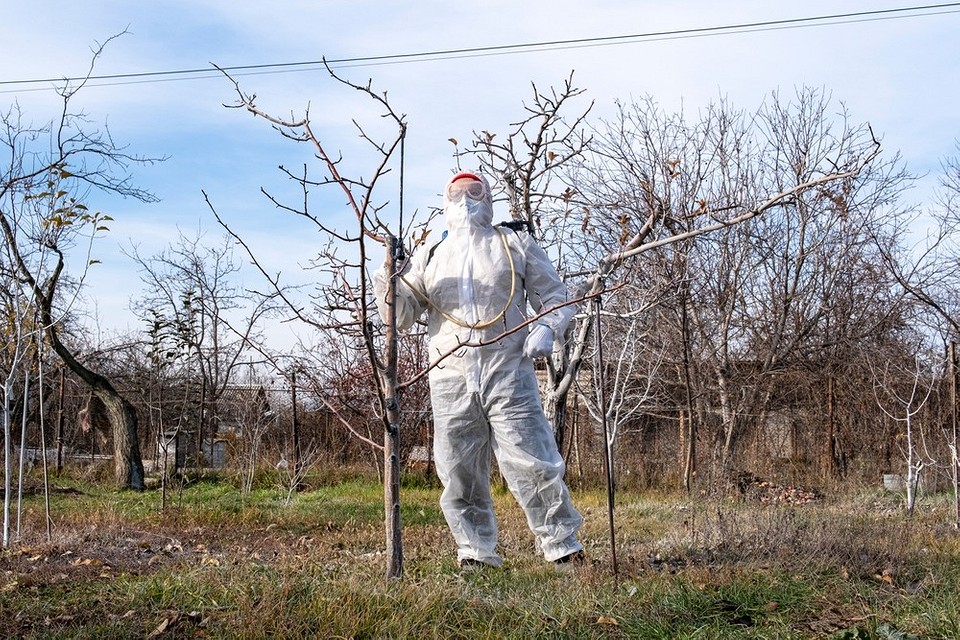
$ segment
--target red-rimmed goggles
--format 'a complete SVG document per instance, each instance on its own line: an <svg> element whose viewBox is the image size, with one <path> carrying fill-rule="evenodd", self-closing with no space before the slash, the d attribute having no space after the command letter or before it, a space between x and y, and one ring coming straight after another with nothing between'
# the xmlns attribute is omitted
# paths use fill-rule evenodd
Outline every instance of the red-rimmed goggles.
<svg viewBox="0 0 960 640"><path fill-rule="evenodd" d="M465 196L475 201L479 201L485 198L485 187L478 177L472 174L462 174L455 177L453 181L448 185L446 193L448 200L455 202Z"/></svg>

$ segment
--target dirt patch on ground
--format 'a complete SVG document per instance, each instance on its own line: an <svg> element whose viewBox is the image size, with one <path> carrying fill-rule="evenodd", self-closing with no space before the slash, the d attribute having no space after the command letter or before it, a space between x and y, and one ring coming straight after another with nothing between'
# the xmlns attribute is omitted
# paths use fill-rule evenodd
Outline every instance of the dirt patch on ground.
<svg viewBox="0 0 960 640"><path fill-rule="evenodd" d="M238 529L192 527L190 531L139 530L98 526L53 536L53 541L26 541L9 549L0 556L1 589L47 585L70 580L86 580L108 578L123 574L141 575L178 566L220 565L226 563L269 560L275 561L316 548L314 536L294 533L274 527Z"/></svg>

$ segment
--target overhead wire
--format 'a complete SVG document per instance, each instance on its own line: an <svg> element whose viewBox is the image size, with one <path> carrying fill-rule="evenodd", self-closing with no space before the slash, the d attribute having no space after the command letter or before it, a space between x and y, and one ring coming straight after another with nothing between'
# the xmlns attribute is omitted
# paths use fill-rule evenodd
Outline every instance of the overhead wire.
<svg viewBox="0 0 960 640"><path fill-rule="evenodd" d="M960 2L944 3L813 16L619 35L434 50L417 52L278 63L226 66L219 68L234 75L250 75L298 72L329 65L333 68L391 65L409 63L573 49L737 34L933 16L960 12ZM72 77L14 80L0 80L0 87L17 87L10 89L0 89L0 93L51 90L50 86L30 86L86 81L91 86L105 86L220 77L222 73L211 68L188 69L95 75L87 77Z"/></svg>

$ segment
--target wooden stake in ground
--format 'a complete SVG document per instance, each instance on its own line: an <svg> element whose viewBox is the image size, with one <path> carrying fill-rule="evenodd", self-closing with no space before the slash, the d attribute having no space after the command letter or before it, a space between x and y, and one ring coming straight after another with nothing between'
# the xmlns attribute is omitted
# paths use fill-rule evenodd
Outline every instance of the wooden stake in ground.
<svg viewBox="0 0 960 640"><path fill-rule="evenodd" d="M960 443L958 439L957 390L958 381L957 358L957 346L955 341L950 341L948 349L950 376L950 398L952 433L951 453L953 457L951 461L955 508L955 528L960 529L960 456L958 456L958 447Z"/></svg>
<svg viewBox="0 0 960 640"><path fill-rule="evenodd" d="M599 362L598 371L598 391L599 413L602 422L604 441L604 464L607 487L609 532L610 538L612 571L615 579L618 575L618 567L615 536L614 513L615 495L612 458L612 445L609 434L604 369L601 328L601 299L598 295L594 300L595 320L595 336L597 357Z"/></svg>

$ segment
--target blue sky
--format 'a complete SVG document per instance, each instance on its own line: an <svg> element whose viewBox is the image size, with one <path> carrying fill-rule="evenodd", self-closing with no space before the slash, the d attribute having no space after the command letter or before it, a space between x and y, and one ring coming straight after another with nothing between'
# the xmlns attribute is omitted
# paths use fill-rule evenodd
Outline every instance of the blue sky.
<svg viewBox="0 0 960 640"><path fill-rule="evenodd" d="M803 28L746 30L699 37L645 38L626 44L338 68L345 77L388 91L393 107L408 117L406 210L431 207L453 164L451 136L466 142L472 130L502 131L519 116L532 82L541 87L560 84L571 72L594 106L595 117L612 114L612 101L652 96L664 109L693 113L721 95L740 108L753 110L773 91L790 92L801 86L824 88L859 121L869 121L889 154L899 150L911 172L935 174L960 137L960 7L884 15L882 19L850 19L808 23ZM118 74L310 61L661 32L919 6L893 0L676 1L477 0L467 3L425 1L295 0L279 3L202 0L144 1L114 0L7 2L0 25L0 82L83 75L95 45L124 30L129 32L108 45L95 73ZM136 170L138 183L162 199L156 204L109 200L91 203L116 219L96 250L102 262L92 275L86 295L108 332L138 325L126 307L142 286L120 247L136 243L144 254L154 253L176 237L178 228L188 235L205 229L213 240L221 235L202 197L205 190L223 217L254 245L268 264L293 276L320 244L318 235L277 212L260 194L260 188L285 189L276 167L305 162L304 149L280 138L262 121L222 106L235 100L229 82L213 73L187 79L141 82L106 82L84 89L76 103L94 120L108 122L113 135L137 154L169 157L165 163ZM350 161L359 157L359 143L350 119L375 124L376 114L362 97L333 82L324 71L313 67L280 73L237 74L240 83L267 110L279 114L300 113L309 104L319 134ZM48 85L0 84L0 109L16 101L35 123L56 116L59 101ZM911 194L921 206L930 198L933 175ZM342 197L323 201L331 216L343 215Z"/></svg>

